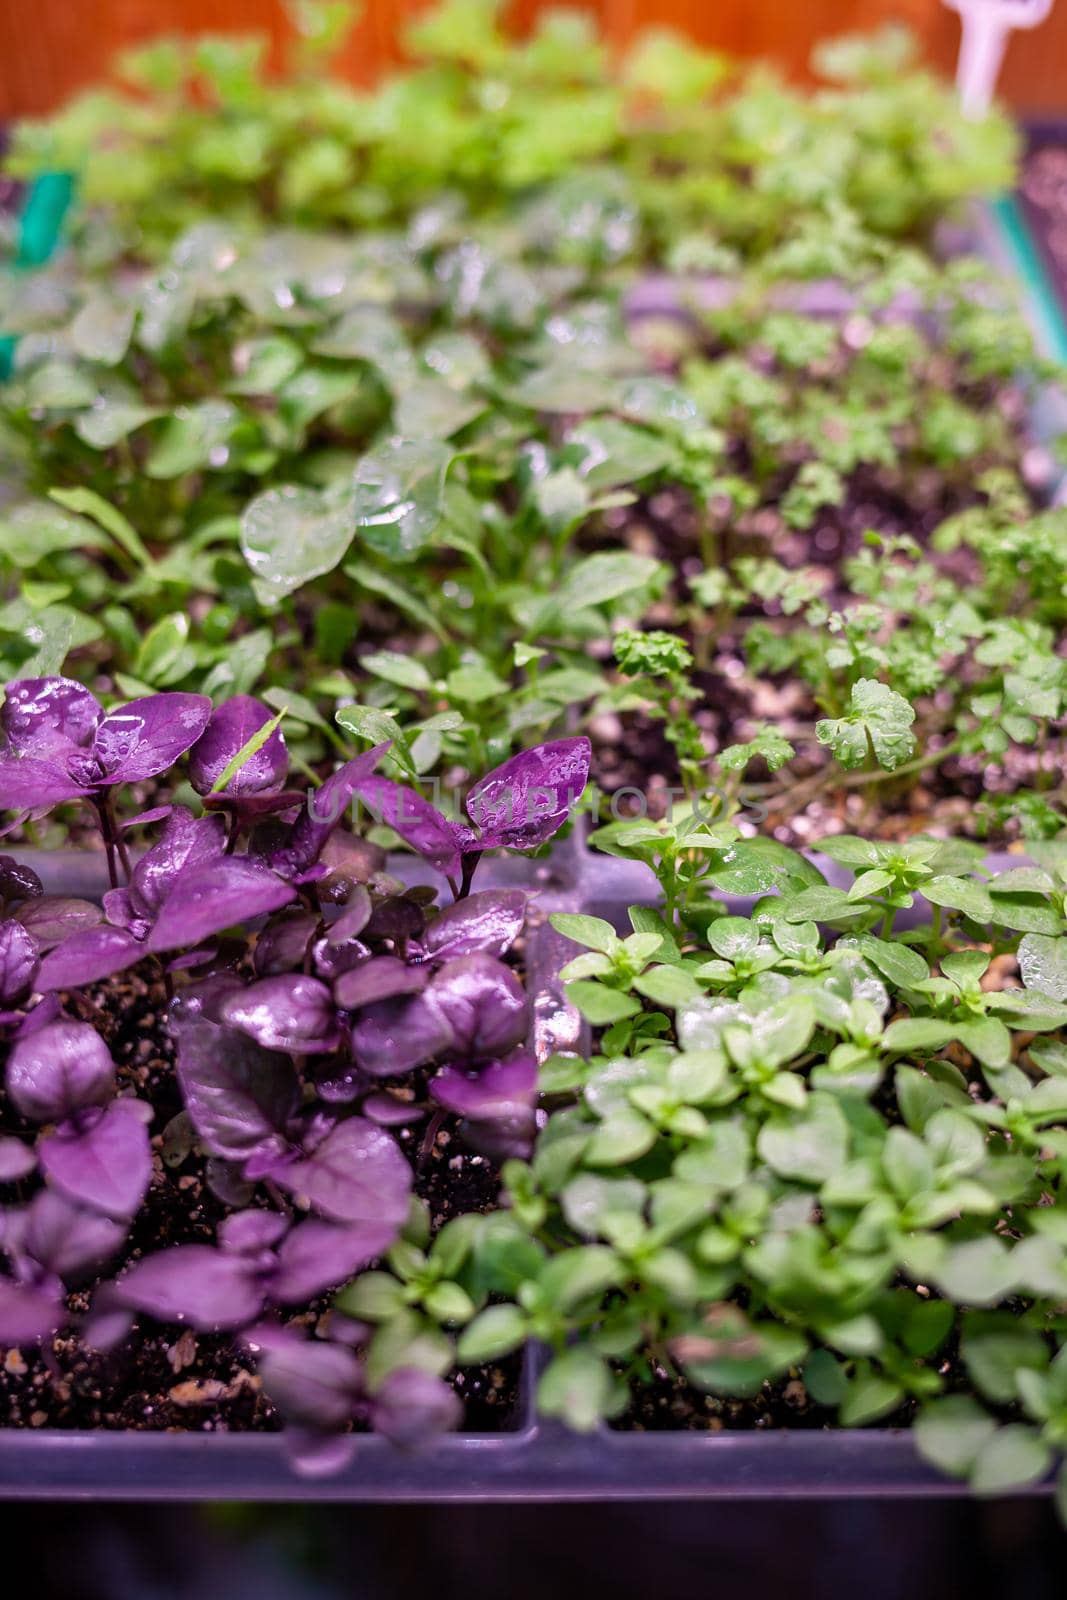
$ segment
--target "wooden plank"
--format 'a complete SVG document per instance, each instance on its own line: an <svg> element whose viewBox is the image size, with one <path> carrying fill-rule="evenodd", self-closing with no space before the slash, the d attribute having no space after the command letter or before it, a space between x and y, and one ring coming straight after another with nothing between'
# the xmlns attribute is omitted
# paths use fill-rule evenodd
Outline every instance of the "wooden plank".
<svg viewBox="0 0 1067 1600"><path fill-rule="evenodd" d="M84 85L101 79L114 53L159 33L216 29L268 31L278 47L287 28L280 0L0 0L0 119L46 111ZM792 74L802 74L814 42L833 33L873 27L890 18L905 20L915 29L930 60L951 71L958 42L959 20L936 0L807 0L800 6L777 0L584 0L584 8L597 14L610 38L622 44L643 26L659 24L687 31L700 42L736 55L774 59ZM1059 0L1050 18L1034 32L1014 35L1003 77L1008 102L1023 109L1067 110L1067 0ZM399 38L403 22L426 4L428 0L366 0L365 13L343 57L343 70L358 81L368 81L400 57ZM509 12L516 26L527 28L537 11L554 0L514 0Z"/></svg>

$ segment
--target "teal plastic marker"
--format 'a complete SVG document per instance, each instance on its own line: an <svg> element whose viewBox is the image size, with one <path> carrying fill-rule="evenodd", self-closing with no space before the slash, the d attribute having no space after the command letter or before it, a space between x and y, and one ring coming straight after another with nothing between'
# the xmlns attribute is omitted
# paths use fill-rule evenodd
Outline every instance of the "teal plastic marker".
<svg viewBox="0 0 1067 1600"><path fill-rule="evenodd" d="M1007 256L1029 295L1032 318L1042 354L1049 359L1067 364L1067 326L1057 293L1038 251L1027 222L1015 197L1009 194L994 201L991 208L998 224Z"/></svg>
<svg viewBox="0 0 1067 1600"><path fill-rule="evenodd" d="M20 214L15 262L16 269L25 270L40 266L47 262L55 251L74 192L74 177L68 173L44 173L30 185ZM0 335L0 381L11 375L16 339L12 335Z"/></svg>

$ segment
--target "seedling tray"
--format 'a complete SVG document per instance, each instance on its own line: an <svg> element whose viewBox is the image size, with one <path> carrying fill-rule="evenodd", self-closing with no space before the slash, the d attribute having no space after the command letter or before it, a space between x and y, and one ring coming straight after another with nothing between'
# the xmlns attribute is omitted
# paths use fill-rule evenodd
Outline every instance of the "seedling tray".
<svg viewBox="0 0 1067 1600"><path fill-rule="evenodd" d="M825 1429L629 1431L602 1426L584 1436L536 1416L535 1389L543 1353L532 1345L524 1351L519 1396L509 1425L494 1433L459 1432L409 1453L372 1434L358 1436L347 1465L323 1477L297 1473L282 1434L0 1429L0 1499L197 1500L379 1502L521 1502L602 1500L892 1498L965 1496L966 1485L945 1477L921 1461L908 1429ZM531 1043L540 1057L582 1044L582 1023L563 995L558 971L574 950L547 922L551 911L590 912L623 926L628 904L654 902L659 890L648 869L590 854L576 834L543 862L486 861L478 887L523 887L535 892L527 948L527 985L532 1007ZM974 208L970 239L992 263L1016 277L1041 354L1067 356L1067 329L1054 298L1020 246L1030 235L1014 201ZM50 891L84 896L103 893L99 856L60 851L33 862ZM684 298L658 280L648 280L630 311L637 315L686 310ZM1039 400L1032 418L1034 436L1042 442L1067 426L1067 409L1058 395ZM433 879L419 860L407 855L394 865L408 883ZM841 315L832 293L825 304L804 303L811 314ZM1020 864L1017 857L989 859L992 870ZM1048 1481L1018 1492L1036 1496L1052 1492ZM841 882L832 863L819 862L829 880ZM741 912L752 903L738 900L730 908Z"/></svg>
<svg viewBox="0 0 1067 1600"><path fill-rule="evenodd" d="M459 1432L407 1453L377 1435L360 1435L347 1465L324 1476L304 1476L294 1465L283 1434L0 1429L0 1498L110 1500L304 1500L346 1502L515 1502L673 1499L898 1498L965 1495L967 1486L943 1476L920 1459L908 1429L819 1429L630 1431L603 1426L584 1436L536 1415L535 1388L545 1352L531 1344L523 1353L518 1401L509 1425L494 1433ZM564 995L559 973L575 947L553 930L548 919L554 911L588 912L625 926L628 905L657 900L656 877L642 866L592 854L577 831L544 861L488 860L479 876L479 887L523 887L532 893L525 970L532 1014L531 1043L541 1059L554 1051L582 1048L584 1024ZM49 892L99 896L106 887L98 854L19 852L41 875ZM404 854L389 865L409 882L438 881L420 859ZM1019 857L990 856L992 871L1019 864ZM754 902L726 897L731 911L744 913ZM841 870L815 856L828 878ZM1047 1483L1022 1492L1050 1493Z"/></svg>

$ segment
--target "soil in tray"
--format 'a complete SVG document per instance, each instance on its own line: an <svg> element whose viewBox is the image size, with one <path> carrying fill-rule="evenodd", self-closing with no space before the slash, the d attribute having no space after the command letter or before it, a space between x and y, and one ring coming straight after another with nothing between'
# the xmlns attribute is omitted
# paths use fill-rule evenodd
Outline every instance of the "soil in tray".
<svg viewBox="0 0 1067 1600"><path fill-rule="evenodd" d="M814 1403L800 1377L791 1377L777 1383L764 1385L755 1396L743 1399L725 1399L705 1393L657 1364L651 1363L648 1376L634 1392L627 1410L609 1426L616 1432L691 1432L756 1431L787 1429L794 1432L832 1428L839 1430L834 1411ZM910 1427L915 1407L910 1400L877 1424L882 1428Z"/></svg>
<svg viewBox="0 0 1067 1600"><path fill-rule="evenodd" d="M39 1351L0 1351L0 1427L223 1431L276 1431L282 1424L235 1337L161 1327L142 1317L128 1339L107 1355L91 1352L75 1334L62 1334ZM174 1047L163 1025L167 999L161 982L147 963L65 999L68 1013L94 1025L106 1041L117 1065L120 1087L153 1104L153 1182L130 1231L126 1252L109 1263L107 1276L114 1276L124 1263L170 1245L193 1242L211 1243L226 1210L205 1182L203 1159L194 1151L172 1164L163 1158L163 1130L182 1107L174 1070ZM457 1212L492 1210L499 1191L498 1171L484 1158L463 1150L447 1121L439 1128L431 1151L422 1152L426 1123L396 1133L416 1172L416 1190L429 1204L435 1230ZM465 1407L464 1431L493 1432L517 1426L520 1356L458 1373L452 1381ZM326 1331L328 1296L285 1319L295 1327ZM0 1091L0 1134L32 1134ZM74 1292L68 1303L75 1314L88 1310L95 1282ZM0 1203L15 1204L23 1197L15 1185L0 1186Z"/></svg>
<svg viewBox="0 0 1067 1600"><path fill-rule="evenodd" d="M653 1361L639 1386L634 1388L628 1409L610 1425L618 1432L660 1432L665 1431L710 1432L787 1428L791 1430L816 1429L829 1426L834 1414L813 1402L800 1378L791 1378L775 1385L765 1384L756 1396L744 1399L725 1399L705 1393ZM893 1426L907 1421L906 1415L893 1419Z"/></svg>
<svg viewBox="0 0 1067 1600"><path fill-rule="evenodd" d="M773 786L757 799L770 802L766 817L751 807L738 820L795 848L807 848L824 835L846 831L887 839L908 837L926 829L975 837L981 822L975 805L988 793L1035 786L1037 751L1015 747L992 769L980 755L960 756L926 772L919 781L820 790L819 776L833 764L829 752L815 745L812 725L822 714L806 684L791 676L754 675L746 665L743 636L757 618L785 628L797 625L769 603L749 606L703 643L688 624L683 630L695 655L694 685L702 692L692 709L710 754L750 737L756 724L769 723L797 746L800 755L791 765L792 780L778 799ZM800 533L789 528L775 507L764 507L738 520L724 559L770 553L788 569L803 568L818 579L822 598L832 610L856 601L843 584L841 562L860 551L866 531L910 535L924 545L941 521L979 502L968 482L950 486L940 473L920 474L907 486L880 468L854 473L846 503L822 511L813 527ZM651 816L663 815L679 785L678 764L659 723L638 712L610 713L592 718L593 777L608 802L617 795L617 815L643 803L619 791L635 791L646 799ZM691 505L681 493L662 491L633 512L609 513L603 530L615 543L669 562L679 575L671 595L654 606L643 625L676 630L689 579L703 572ZM965 586L971 575L966 554L937 555L937 564ZM1013 417L1021 418L1021 396L1006 389L997 398ZM1035 479L1040 480L1044 461L1031 462ZM599 647L609 668L609 643ZM758 789L760 772L751 775Z"/></svg>

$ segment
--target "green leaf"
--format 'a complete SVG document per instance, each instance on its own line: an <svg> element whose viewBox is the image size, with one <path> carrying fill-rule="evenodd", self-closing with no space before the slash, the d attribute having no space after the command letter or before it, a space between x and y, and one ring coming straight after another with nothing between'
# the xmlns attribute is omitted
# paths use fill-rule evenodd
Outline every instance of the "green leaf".
<svg viewBox="0 0 1067 1600"><path fill-rule="evenodd" d="M150 478L171 479L212 466L226 466L229 462L228 441L239 419L236 409L230 402L210 399L176 409L166 421L145 463L144 471Z"/></svg>
<svg viewBox="0 0 1067 1600"><path fill-rule="evenodd" d="M301 365L303 355L299 345L283 334L274 334L253 339L238 347L234 355L234 365L238 374L227 386L230 393L257 396L273 396Z"/></svg>
<svg viewBox="0 0 1067 1600"><path fill-rule="evenodd" d="M410 561L432 538L441 521L446 476L455 455L442 441L430 439L395 439L362 458L355 473L352 508L355 522L365 544L394 561Z"/></svg>
<svg viewBox="0 0 1067 1600"><path fill-rule="evenodd" d="M675 456L675 450L664 438L611 417L598 417L590 420L569 432L566 438L567 445L581 453L578 469L584 481L595 491L604 491L648 477L666 467Z"/></svg>
<svg viewBox="0 0 1067 1600"><path fill-rule="evenodd" d="M885 1031L882 1041L883 1048L897 1052L922 1052L938 1050L956 1038L957 1030L953 1025L933 1018L914 1017L896 1019Z"/></svg>
<svg viewBox="0 0 1067 1600"><path fill-rule="evenodd" d="M879 939L872 936L864 936L858 942L858 947L873 966L895 986L901 988L911 987L926 980L930 974L926 959L917 951L899 942Z"/></svg>
<svg viewBox="0 0 1067 1600"><path fill-rule="evenodd" d="M356 530L351 506L326 500L318 491L300 486L288 485L267 490L251 500L241 515L241 550L254 578L253 586L261 603L272 606L312 579L334 570L345 554Z"/></svg>
<svg viewBox="0 0 1067 1600"><path fill-rule="evenodd" d="M126 353L132 334L136 310L134 302L119 303L103 292L95 291L90 293L72 321L69 332L73 348L83 359L106 366L115 366Z"/></svg>
<svg viewBox="0 0 1067 1600"><path fill-rule="evenodd" d="M360 666L377 677L400 686L417 691L426 691L432 687L433 680L424 665L414 657L390 650L383 650L369 653L360 658Z"/></svg>
<svg viewBox="0 0 1067 1600"><path fill-rule="evenodd" d="M508 685L494 672L483 664L457 667L447 675L446 686L450 698L464 704L473 705L499 698L507 693Z"/></svg>
<svg viewBox="0 0 1067 1600"><path fill-rule="evenodd" d="M914 1424L913 1433L918 1450L925 1459L949 1476L960 1478L968 1476L980 1452L996 1432L996 1423L973 1399L962 1395L954 1395L925 1405Z"/></svg>
<svg viewBox="0 0 1067 1600"><path fill-rule="evenodd" d="M922 1138L901 1126L893 1126L888 1130L882 1151L882 1163L885 1173L898 1197L905 1201L932 1188L934 1183L934 1161Z"/></svg>
<svg viewBox="0 0 1067 1600"><path fill-rule="evenodd" d="M853 868L877 866L883 858L883 847L874 842L857 836L844 835L826 837L818 842L818 850L837 863Z"/></svg>
<svg viewBox="0 0 1067 1600"><path fill-rule="evenodd" d="M269 739L280 725L288 708L284 706L276 715L257 729L228 762L212 786L211 794L223 793L247 763Z"/></svg>
<svg viewBox="0 0 1067 1600"><path fill-rule="evenodd" d="M1058 1001L1067 1001L1067 937L1054 938L1029 932L1021 940L1018 949L1018 960L1023 982L1027 989L1035 990Z"/></svg>
<svg viewBox="0 0 1067 1600"><path fill-rule="evenodd" d="M540 1414L561 1419L577 1432L591 1432L602 1419L616 1414L625 1403L626 1391L614 1379L608 1366L588 1346L577 1345L556 1356L545 1370L538 1383L537 1402Z"/></svg>
<svg viewBox="0 0 1067 1600"><path fill-rule="evenodd" d="M971 1472L971 1486L976 1494L993 1496L1005 1494L1040 1480L1048 1472L1052 1458L1050 1448L1045 1444L1036 1430L1021 1424L1010 1424L997 1430L979 1447Z"/></svg>
<svg viewBox="0 0 1067 1600"><path fill-rule="evenodd" d="M183 611L162 617L144 636L133 665L133 673L147 683L157 688L166 687L169 682L176 682L194 667L196 658L188 646L190 619Z"/></svg>
<svg viewBox="0 0 1067 1600"><path fill-rule="evenodd" d="M739 1312L736 1332L725 1326L721 1332L706 1337L698 1332L673 1341L673 1352L691 1381L699 1387L721 1395L747 1397L757 1393L763 1383L802 1361L807 1351L807 1341L796 1331L773 1324L751 1326Z"/></svg>
<svg viewBox="0 0 1067 1600"><path fill-rule="evenodd" d="M456 1325L467 1323L474 1314L474 1305L466 1291L457 1283L445 1281L431 1286L423 1296L423 1303L427 1311L434 1319L443 1324Z"/></svg>
<svg viewBox="0 0 1067 1600"><path fill-rule="evenodd" d="M583 947L613 956L620 946L619 937L610 923L601 918L580 914L554 913L548 918L554 930Z"/></svg>
<svg viewBox="0 0 1067 1600"><path fill-rule="evenodd" d="M968 1315L961 1342L961 1355L971 1378L984 1396L999 1404L1008 1404L1018 1399L1017 1375L1022 1370L1041 1370L1048 1365L1048 1348L1042 1335L1036 1331L1020 1326L1014 1317L994 1313Z"/></svg>
<svg viewBox="0 0 1067 1600"><path fill-rule="evenodd" d="M390 1272L365 1272L336 1296L335 1305L347 1315L374 1322L386 1320L402 1309L405 1303L403 1286Z"/></svg>
<svg viewBox="0 0 1067 1600"><path fill-rule="evenodd" d="M448 643L448 636L437 616L418 596L386 574L379 572L369 564L356 560L348 560L344 568L345 574L360 586L387 599L401 614L410 616L443 643Z"/></svg>
<svg viewBox="0 0 1067 1600"><path fill-rule="evenodd" d="M1012 1260L1011 1252L995 1236L987 1235L956 1245L949 1246L936 1270L935 1280L943 1292L959 1303L981 1307L993 1305L1007 1296L1015 1287L1018 1274Z"/></svg>
<svg viewBox="0 0 1067 1600"><path fill-rule="evenodd" d="M493 1305L480 1312L463 1331L457 1343L457 1359L462 1364L480 1364L498 1360L520 1346L526 1338L527 1322L524 1312L516 1305Z"/></svg>
<svg viewBox="0 0 1067 1600"><path fill-rule="evenodd" d="M631 995L615 990L595 981L578 979L565 985L565 992L569 1001L574 1004L585 1018L596 1027L604 1027L638 1013L641 1009L640 1002Z"/></svg>
<svg viewBox="0 0 1067 1600"><path fill-rule="evenodd" d="M86 488L54 489L49 490L49 497L66 510L89 517L107 531L127 554L140 566L147 569L152 567L152 559L140 537L126 518L117 509L95 492Z"/></svg>
<svg viewBox="0 0 1067 1600"><path fill-rule="evenodd" d="M163 414L158 408L135 403L119 401L100 394L87 410L83 411L75 421L75 431L85 443L98 450L110 449L148 422L154 420Z"/></svg>
<svg viewBox="0 0 1067 1600"><path fill-rule="evenodd" d="M849 712L842 718L821 720L816 725L816 737L820 743L830 746L841 765L846 768L857 768L866 764L872 753L878 764L891 772L912 757L916 740L910 730L915 718L915 711L902 696L875 679L861 678L852 686Z"/></svg>
<svg viewBox="0 0 1067 1600"><path fill-rule="evenodd" d="M803 1367L802 1376L805 1387L812 1400L820 1406L837 1407L847 1393L848 1385L844 1367L829 1350L818 1349L811 1352Z"/></svg>
<svg viewBox="0 0 1067 1600"><path fill-rule="evenodd" d="M585 1161L590 1166L619 1166L637 1160L656 1143L656 1131L653 1125L635 1109L623 1107L612 1110L591 1135L585 1149Z"/></svg>
<svg viewBox="0 0 1067 1600"><path fill-rule="evenodd" d="M665 965L652 968L634 979L633 988L657 1005L672 1010L700 996L703 991L695 979L684 969L678 966Z"/></svg>
<svg viewBox="0 0 1067 1600"><path fill-rule="evenodd" d="M900 1387L881 1375L872 1372L863 1374L848 1385L848 1389L839 1411L839 1423L845 1427L863 1426L884 1416L896 1408L904 1396Z"/></svg>
<svg viewBox="0 0 1067 1600"><path fill-rule="evenodd" d="M565 614L611 602L644 589L661 570L662 564L652 557L636 555L626 551L605 551L588 556L572 564L557 595L560 610Z"/></svg>
<svg viewBox="0 0 1067 1600"><path fill-rule="evenodd" d="M550 1258L540 1273L538 1286L547 1303L558 1310L569 1311L585 1301L597 1298L618 1283L621 1271L621 1262L614 1252L605 1245L590 1244L563 1250Z"/></svg>
<svg viewBox="0 0 1067 1600"><path fill-rule="evenodd" d="M961 911L971 920L983 924L994 920L996 912L987 888L973 880L941 875L925 881L920 885L920 893L933 904Z"/></svg>
<svg viewBox="0 0 1067 1600"><path fill-rule="evenodd" d="M820 1184L833 1176L844 1166L848 1153L848 1125L836 1097L822 1092L809 1096L808 1109L787 1119L777 1117L763 1125L757 1140L757 1152L778 1175L814 1185Z"/></svg>
<svg viewBox="0 0 1067 1600"><path fill-rule="evenodd" d="M487 409L487 400L471 394L462 392L436 378L422 377L404 386L397 398L394 409L394 421L398 433L413 439L446 439L458 432Z"/></svg>

